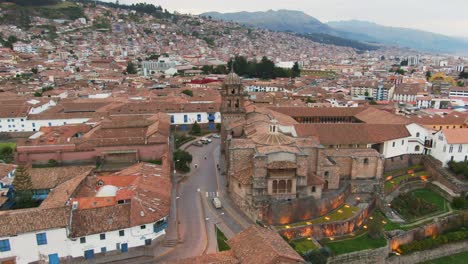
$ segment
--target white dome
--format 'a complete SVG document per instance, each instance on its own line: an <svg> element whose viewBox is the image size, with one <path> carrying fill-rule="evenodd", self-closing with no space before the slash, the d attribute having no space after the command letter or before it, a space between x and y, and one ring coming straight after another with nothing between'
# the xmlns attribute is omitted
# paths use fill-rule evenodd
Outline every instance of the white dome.
<svg viewBox="0 0 468 264"><path fill-rule="evenodd" d="M106 185L102 187L97 191L96 197L112 197L116 196L117 190L118 192L118 187L111 185Z"/></svg>

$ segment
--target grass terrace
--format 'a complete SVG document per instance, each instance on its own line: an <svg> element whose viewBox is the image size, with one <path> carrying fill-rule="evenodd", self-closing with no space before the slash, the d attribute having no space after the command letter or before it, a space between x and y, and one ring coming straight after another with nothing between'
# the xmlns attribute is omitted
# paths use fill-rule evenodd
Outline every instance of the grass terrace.
<svg viewBox="0 0 468 264"><path fill-rule="evenodd" d="M404 229L397 223L395 223L388 219L382 212L378 210L374 210L374 211L372 214L369 218L369 220L372 220L381 221L383 225L383 230L386 231L390 231L400 229Z"/></svg>
<svg viewBox="0 0 468 264"><path fill-rule="evenodd" d="M427 180L428 175L429 174L425 171L414 172L414 170L408 170L408 172L403 175L394 177L395 176L389 175L385 176L386 181L385 182L384 188L386 193L388 193L392 191L400 185L402 181L411 180L417 180L418 178L421 180Z"/></svg>
<svg viewBox="0 0 468 264"><path fill-rule="evenodd" d="M369 249L373 249L383 247L387 244L386 240L383 236L378 239L373 239L369 237L367 232L356 235L355 237L351 236L345 237L338 240L331 238L327 238L322 240L321 244L328 247L332 250L335 255L338 255L358 251Z"/></svg>
<svg viewBox="0 0 468 264"><path fill-rule="evenodd" d="M11 147L9 148L15 149L16 147L16 143L14 142L0 142L0 149L2 149L6 147Z"/></svg>
<svg viewBox="0 0 468 264"><path fill-rule="evenodd" d="M289 242L289 243L295 250L297 252L301 255L302 255L307 252L318 248L316 244L310 239L312 238L301 238L303 239L294 240Z"/></svg>
<svg viewBox="0 0 468 264"><path fill-rule="evenodd" d="M293 223L288 225L278 226L278 229L287 229L293 227L308 225L325 223L338 221L345 220L352 217L354 215L360 210L358 207L349 205L345 205L333 211L328 214L321 217L306 221L304 221Z"/></svg>

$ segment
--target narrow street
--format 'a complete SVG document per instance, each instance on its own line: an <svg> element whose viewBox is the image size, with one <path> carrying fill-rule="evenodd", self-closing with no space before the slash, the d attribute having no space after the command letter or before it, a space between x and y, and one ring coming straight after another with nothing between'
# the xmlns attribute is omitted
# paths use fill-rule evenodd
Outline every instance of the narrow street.
<svg viewBox="0 0 468 264"><path fill-rule="evenodd" d="M179 183L177 195L177 200L179 228L179 236L181 243L177 244L173 249L168 251L163 255L155 258L159 261L167 261L175 259L180 259L205 254L213 253L217 251L217 246L215 228L216 224L228 239L245 229L252 223L236 208L232 206L232 202L228 199L225 189L225 181L222 177L217 169L217 164L219 164L220 152L220 139L212 138L213 142L202 146L190 146L187 150L192 154L193 158L191 166L191 172L184 177ZM222 202L223 208L215 209L212 203L213 197L219 197Z"/></svg>

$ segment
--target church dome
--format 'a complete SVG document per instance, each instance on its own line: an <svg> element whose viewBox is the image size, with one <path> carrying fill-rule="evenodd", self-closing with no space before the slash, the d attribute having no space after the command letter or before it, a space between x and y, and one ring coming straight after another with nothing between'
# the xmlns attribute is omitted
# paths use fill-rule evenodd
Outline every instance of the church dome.
<svg viewBox="0 0 468 264"><path fill-rule="evenodd" d="M228 74L225 79L224 82L225 85L241 85L241 79L236 73L232 72Z"/></svg>

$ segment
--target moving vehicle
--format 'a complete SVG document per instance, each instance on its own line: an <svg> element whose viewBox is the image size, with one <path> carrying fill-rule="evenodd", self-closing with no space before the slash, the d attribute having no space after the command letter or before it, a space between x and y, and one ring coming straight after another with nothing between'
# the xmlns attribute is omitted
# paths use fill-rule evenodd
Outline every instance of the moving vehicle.
<svg viewBox="0 0 468 264"><path fill-rule="evenodd" d="M220 199L217 197L216 197L212 199L212 202L214 206L216 209L220 209L222 206Z"/></svg>

